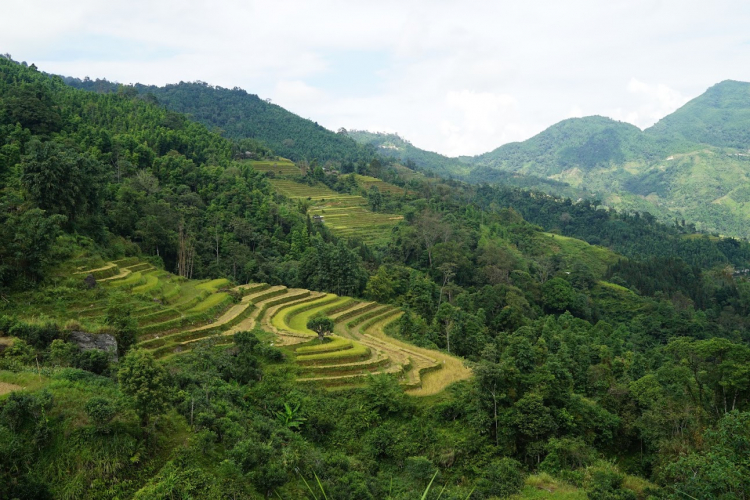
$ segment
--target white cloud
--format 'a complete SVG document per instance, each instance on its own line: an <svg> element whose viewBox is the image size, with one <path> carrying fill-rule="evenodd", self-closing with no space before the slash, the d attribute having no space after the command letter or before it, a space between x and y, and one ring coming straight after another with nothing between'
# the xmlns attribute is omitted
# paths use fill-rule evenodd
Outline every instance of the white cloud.
<svg viewBox="0 0 750 500"><path fill-rule="evenodd" d="M635 78L631 78L627 86L629 92L638 98L640 102L635 109L619 110L620 116L614 116L643 128L650 126L663 117L671 113L686 103L689 99L679 91L663 84L647 84Z"/></svg>
<svg viewBox="0 0 750 500"><path fill-rule="evenodd" d="M702 2L632 0L513 3L476 0L430 0L359 2L336 0L246 0L184 1L5 0L0 21L0 51L37 64L41 70L75 76L104 77L122 82L163 83L198 80L228 87L239 86L335 130L339 127L395 130L420 147L450 154L477 154L496 147L505 142L524 139L567 117L599 113L646 127L713 84L726 79L750 80L747 26L750 16L750 4L739 0L721 0L707 9ZM362 54L354 74L336 66L352 62L335 56L343 52ZM343 92L357 85L361 92Z"/></svg>

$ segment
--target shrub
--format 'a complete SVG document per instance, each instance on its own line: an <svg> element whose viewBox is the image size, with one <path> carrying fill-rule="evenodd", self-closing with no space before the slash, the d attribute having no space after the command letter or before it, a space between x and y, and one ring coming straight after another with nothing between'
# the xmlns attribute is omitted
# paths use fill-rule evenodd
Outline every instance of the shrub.
<svg viewBox="0 0 750 500"><path fill-rule="evenodd" d="M54 339L59 338L60 332L58 325L48 320L40 323L28 323L17 321L10 329L9 334L24 340L33 346L39 349L44 349L48 347Z"/></svg>
<svg viewBox="0 0 750 500"><path fill-rule="evenodd" d="M483 469L481 479L478 481L475 493L476 498L488 498L493 496L500 497L507 497L519 492L523 486L524 482L524 477L521 471L521 467L520 463L510 458L505 457L497 460L494 460Z"/></svg>
<svg viewBox="0 0 750 500"><path fill-rule="evenodd" d="M421 483L428 483L432 478L437 468L429 459L423 456L418 456L414 457L408 457L405 462L405 471L408 476L415 481Z"/></svg>
<svg viewBox="0 0 750 500"><path fill-rule="evenodd" d="M74 364L79 351L78 347L75 345L64 341L60 339L54 339L50 345L49 352L49 358L54 366L68 367Z"/></svg>
<svg viewBox="0 0 750 500"><path fill-rule="evenodd" d="M112 401L106 398L100 397L93 397L86 402L84 409L90 420L98 427L102 427L109 423L116 413L116 408Z"/></svg>
<svg viewBox="0 0 750 500"><path fill-rule="evenodd" d="M108 369L110 360L110 353L96 349L90 349L92 350L82 351L76 358L76 367L100 375L104 373Z"/></svg>
<svg viewBox="0 0 750 500"><path fill-rule="evenodd" d="M591 481L586 491L589 497L601 500L636 500L637 498L634 492L622 488L624 480L624 475L614 470L607 468L594 469L591 473Z"/></svg>

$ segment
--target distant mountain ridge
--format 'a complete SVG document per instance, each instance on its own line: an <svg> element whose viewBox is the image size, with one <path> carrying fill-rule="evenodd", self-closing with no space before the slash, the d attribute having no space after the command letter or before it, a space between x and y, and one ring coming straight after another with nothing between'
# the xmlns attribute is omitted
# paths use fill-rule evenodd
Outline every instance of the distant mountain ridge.
<svg viewBox="0 0 750 500"><path fill-rule="evenodd" d="M280 156L297 161L333 161L344 163L370 162L375 156L374 148L357 143L345 134L333 132L310 120L301 117L281 107L236 87L231 89L210 85L204 82L181 82L160 87L136 84L132 88L144 96L152 96L171 111L187 114L197 121L209 127L220 130L225 137L232 139L255 139L262 142ZM116 92L121 85L105 80L93 80L62 77L67 84L80 89L99 92Z"/></svg>
<svg viewBox="0 0 750 500"><path fill-rule="evenodd" d="M750 176L750 83L727 80L716 85L642 132L637 126L600 116L567 119L555 124L526 141L506 144L492 151L472 157L450 158L420 150L398 136L357 132L349 134L359 141L365 141L404 160L413 159L421 168L430 169L443 175L447 173L471 182L506 183L518 185L517 179L523 179L522 186L570 197L573 190L595 196L606 205L620 209L650 212L664 220L686 219L703 229L733 236L750 237ZM405 143L399 147L398 139Z"/></svg>
<svg viewBox="0 0 750 500"><path fill-rule="evenodd" d="M333 161L350 166L367 163L379 155L392 157L412 168L469 181L507 184L571 198L592 197L600 199L604 205L626 210L647 211L664 220L685 220L696 223L698 228L726 235L750 238L750 173L750 83L726 80L714 86L650 128L642 131L636 126L600 116L593 116L563 120L526 141L507 144L479 156L452 158L420 149L398 135L355 130L334 132L243 90L214 87L202 82L182 83L162 87L135 85L135 90L147 98L151 95L170 110L185 113L232 139L254 138L273 149L276 154L295 160ZM112 93L119 86L105 80L92 81L66 78L68 84L89 90Z"/></svg>

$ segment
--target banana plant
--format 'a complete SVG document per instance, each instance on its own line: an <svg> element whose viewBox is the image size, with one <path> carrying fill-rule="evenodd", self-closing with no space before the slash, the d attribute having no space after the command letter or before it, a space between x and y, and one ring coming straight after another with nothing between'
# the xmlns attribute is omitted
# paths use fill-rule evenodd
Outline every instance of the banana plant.
<svg viewBox="0 0 750 500"><path fill-rule="evenodd" d="M293 409L289 403L284 403L284 410L276 412L277 419L285 426L292 429L299 429L303 425L307 418L302 417L299 412L300 404L297 404Z"/></svg>

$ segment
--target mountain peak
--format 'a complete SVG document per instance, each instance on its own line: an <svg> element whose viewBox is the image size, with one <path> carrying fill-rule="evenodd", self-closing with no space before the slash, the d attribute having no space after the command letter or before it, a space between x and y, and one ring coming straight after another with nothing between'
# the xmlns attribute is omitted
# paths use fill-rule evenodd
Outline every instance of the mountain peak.
<svg viewBox="0 0 750 500"><path fill-rule="evenodd" d="M699 96L695 98L645 131L646 133L655 137L709 144L715 146L745 149L750 147L750 83L731 80L726 80L712 86Z"/></svg>

